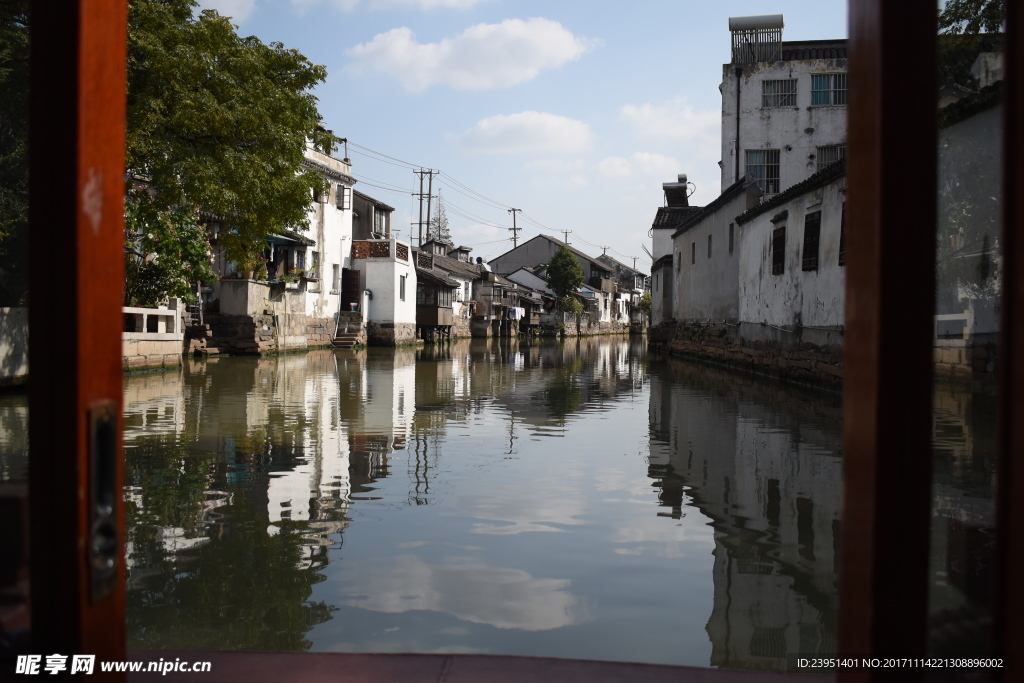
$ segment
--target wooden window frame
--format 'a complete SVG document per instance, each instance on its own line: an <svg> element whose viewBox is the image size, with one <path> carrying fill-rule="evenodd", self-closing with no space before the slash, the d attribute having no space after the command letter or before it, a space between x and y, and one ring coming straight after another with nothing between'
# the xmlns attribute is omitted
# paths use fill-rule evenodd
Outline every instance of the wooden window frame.
<svg viewBox="0 0 1024 683"><path fill-rule="evenodd" d="M802 270L806 272L814 271L818 271L822 211L819 210L805 214L804 221L804 230L802 254Z"/></svg>
<svg viewBox="0 0 1024 683"><path fill-rule="evenodd" d="M772 275L783 275L785 271L786 228L784 224L773 229L772 234L771 248L772 258Z"/></svg>

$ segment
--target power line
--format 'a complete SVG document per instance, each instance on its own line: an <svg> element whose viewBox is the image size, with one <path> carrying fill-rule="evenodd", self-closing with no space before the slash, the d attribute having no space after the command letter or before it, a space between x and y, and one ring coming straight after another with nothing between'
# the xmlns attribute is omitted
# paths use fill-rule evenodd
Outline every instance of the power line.
<svg viewBox="0 0 1024 683"><path fill-rule="evenodd" d="M364 146L349 142L354 147L379 156L405 165L411 168L422 167L422 165L411 163L376 151Z"/></svg>

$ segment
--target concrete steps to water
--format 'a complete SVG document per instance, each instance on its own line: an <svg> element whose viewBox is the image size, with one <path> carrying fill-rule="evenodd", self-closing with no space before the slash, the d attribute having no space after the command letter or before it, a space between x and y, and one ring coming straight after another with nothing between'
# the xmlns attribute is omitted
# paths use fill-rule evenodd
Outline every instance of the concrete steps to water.
<svg viewBox="0 0 1024 683"><path fill-rule="evenodd" d="M351 349L360 344L359 334L355 333L337 333L331 342L333 347L338 348Z"/></svg>

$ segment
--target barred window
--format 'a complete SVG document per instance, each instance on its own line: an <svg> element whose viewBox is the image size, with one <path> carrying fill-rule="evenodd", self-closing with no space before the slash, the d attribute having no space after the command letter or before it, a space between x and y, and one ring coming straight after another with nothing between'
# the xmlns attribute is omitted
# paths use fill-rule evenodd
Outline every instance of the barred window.
<svg viewBox="0 0 1024 683"><path fill-rule="evenodd" d="M812 75L812 92L811 105L847 105L847 73L832 73Z"/></svg>
<svg viewBox="0 0 1024 683"><path fill-rule="evenodd" d="M820 211L808 213L805 217L802 268L803 271L816 271L818 267L821 215Z"/></svg>
<svg viewBox="0 0 1024 683"><path fill-rule="evenodd" d="M835 162L845 158L846 148L846 144L839 144L837 145L822 146L817 147L816 158L816 171L820 171L829 165Z"/></svg>
<svg viewBox="0 0 1024 683"><path fill-rule="evenodd" d="M775 229L772 236L772 275L780 275L784 273L785 259L786 229L784 225Z"/></svg>
<svg viewBox="0 0 1024 683"><path fill-rule="evenodd" d="M768 80L762 81L762 108L793 107L797 106L797 79L786 79L784 80Z"/></svg>
<svg viewBox="0 0 1024 683"><path fill-rule="evenodd" d="M776 149L766 150L746 150L746 172L752 174L755 180L764 193L770 195L777 194L780 190L780 151Z"/></svg>

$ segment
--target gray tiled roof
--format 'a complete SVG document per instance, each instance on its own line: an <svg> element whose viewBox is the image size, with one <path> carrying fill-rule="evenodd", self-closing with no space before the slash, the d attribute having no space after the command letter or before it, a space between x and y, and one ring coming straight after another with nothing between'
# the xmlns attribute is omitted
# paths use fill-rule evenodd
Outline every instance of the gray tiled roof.
<svg viewBox="0 0 1024 683"><path fill-rule="evenodd" d="M652 227L656 229L673 229L677 228L688 220L692 216L700 213L703 207L693 206L685 207L660 207L657 212Z"/></svg>

